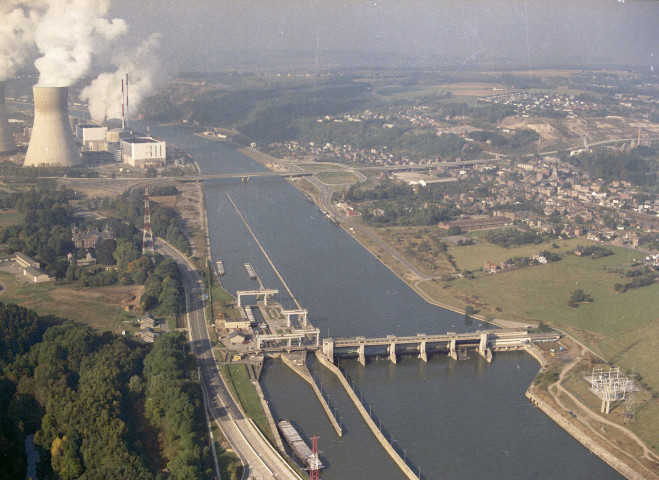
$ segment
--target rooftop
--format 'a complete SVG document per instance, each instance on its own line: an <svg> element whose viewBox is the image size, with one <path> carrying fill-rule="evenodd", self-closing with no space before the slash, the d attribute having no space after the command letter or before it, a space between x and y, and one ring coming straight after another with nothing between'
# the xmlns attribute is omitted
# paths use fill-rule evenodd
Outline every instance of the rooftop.
<svg viewBox="0 0 659 480"><path fill-rule="evenodd" d="M161 142L150 137L137 137L133 138L130 138L122 140L128 143L136 143L134 144L141 143L161 143Z"/></svg>

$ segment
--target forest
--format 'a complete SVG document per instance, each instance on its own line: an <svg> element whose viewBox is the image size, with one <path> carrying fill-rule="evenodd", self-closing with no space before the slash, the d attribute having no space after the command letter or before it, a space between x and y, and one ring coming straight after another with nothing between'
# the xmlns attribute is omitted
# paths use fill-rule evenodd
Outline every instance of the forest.
<svg viewBox="0 0 659 480"><path fill-rule="evenodd" d="M37 472L40 479L197 479L214 478L199 384L191 355L186 349L186 339L182 333L169 333L158 337L152 347L108 332L98 335L90 327L67 320L40 317L30 310L11 304L0 304L0 475L0 479L26 479L25 436L35 433L34 442L40 457Z"/></svg>

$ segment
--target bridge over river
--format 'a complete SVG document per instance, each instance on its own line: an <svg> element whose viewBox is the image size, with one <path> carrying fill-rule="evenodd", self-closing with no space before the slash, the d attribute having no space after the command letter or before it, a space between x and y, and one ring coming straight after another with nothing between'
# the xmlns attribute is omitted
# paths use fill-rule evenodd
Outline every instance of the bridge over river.
<svg viewBox="0 0 659 480"><path fill-rule="evenodd" d="M475 350L489 362L492 360L492 351L520 350L534 343L541 342L551 342L559 340L559 335L544 333L530 333L526 330L512 329L502 329L462 333L450 332L438 335L417 334L416 336L402 336L390 335L378 338L353 337L349 338L326 338L322 340L322 351L326 358L333 362L336 357L358 357L361 364L365 366L366 356L388 356L392 362L396 364L398 355L415 355L427 362L429 353L438 352L447 353L456 360L469 349Z"/></svg>

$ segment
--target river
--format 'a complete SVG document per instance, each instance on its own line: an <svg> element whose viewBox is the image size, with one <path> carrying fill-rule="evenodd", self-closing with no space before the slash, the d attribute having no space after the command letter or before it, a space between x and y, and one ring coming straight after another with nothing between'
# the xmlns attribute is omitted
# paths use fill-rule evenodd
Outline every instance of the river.
<svg viewBox="0 0 659 480"><path fill-rule="evenodd" d="M491 365L474 354L470 360L455 362L447 357L433 356L427 364L416 358L406 357L395 366L387 360L373 360L363 367L356 361L340 361L351 381L400 453L422 478L501 479L620 479L619 475L529 403L523 394L539 368L537 362L523 352L496 354ZM434 333L476 330L480 324L465 322L463 316L426 303L340 227L332 225L306 197L281 178L252 178L248 182L216 180L204 182L213 259L224 261L226 272L222 282L228 291L254 288L255 283L247 277L242 264L251 262L266 287L285 291L226 196L228 192L300 303L309 313L310 320L325 335L335 336ZM323 479L399 479L403 477L365 425L335 378L311 359L311 369L342 420L344 437L337 437L308 386L279 361L267 362L260 381L275 417L291 419L306 439L318 434L322 459L328 467L322 474ZM213 142L173 128L152 127L152 132L181 147L195 159L204 173L263 171L266 168L223 143ZM276 298L286 306L293 306L289 297L282 293Z"/></svg>

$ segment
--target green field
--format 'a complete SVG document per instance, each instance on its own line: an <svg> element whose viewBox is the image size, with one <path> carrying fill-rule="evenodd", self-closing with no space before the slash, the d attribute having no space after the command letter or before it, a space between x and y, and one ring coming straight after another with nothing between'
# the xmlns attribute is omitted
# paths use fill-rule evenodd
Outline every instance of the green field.
<svg viewBox="0 0 659 480"><path fill-rule="evenodd" d="M358 177L354 173L350 172L321 172L315 176L322 182L329 185L339 185L356 183L358 181Z"/></svg>
<svg viewBox="0 0 659 480"><path fill-rule="evenodd" d="M649 385L659 386L659 370L655 363L659 346L659 318L657 318L657 308L655 308L655 318L651 321L636 328L632 328L607 337L599 342L600 348L605 357L615 364L631 365L631 370L640 375L642 380Z"/></svg>
<svg viewBox="0 0 659 480"><path fill-rule="evenodd" d="M474 245L462 246L449 246L448 253L452 255L459 269L474 271L480 269L488 261L498 264L512 257L531 257L536 253L540 251L547 250L562 254L566 252L573 252L576 246L583 245L583 246L596 244L597 243L583 239L569 239L552 241L536 245L532 244L509 248L505 248L483 241ZM559 249L552 248L553 242L558 245ZM635 256L640 255L636 252Z"/></svg>
<svg viewBox="0 0 659 480"><path fill-rule="evenodd" d="M270 429L269 424L257 393L251 382L245 365L240 364L236 365L226 365L222 366L222 372L233 390L246 413L256 424L259 428L270 441L274 443L273 435Z"/></svg>
<svg viewBox="0 0 659 480"><path fill-rule="evenodd" d="M566 256L559 262L543 265L537 265L492 275L484 275L472 280L461 279L454 282L454 287L466 291L488 304L501 307L503 312L523 317L553 322L605 335L609 335L640 326L656 318L659 307L659 283L618 294L614 292L614 284L623 281L623 276L608 270L628 263L635 252L619 249L615 255L594 260L573 256ZM594 302L573 308L566 306L570 293L577 288L582 289L593 298Z"/></svg>

